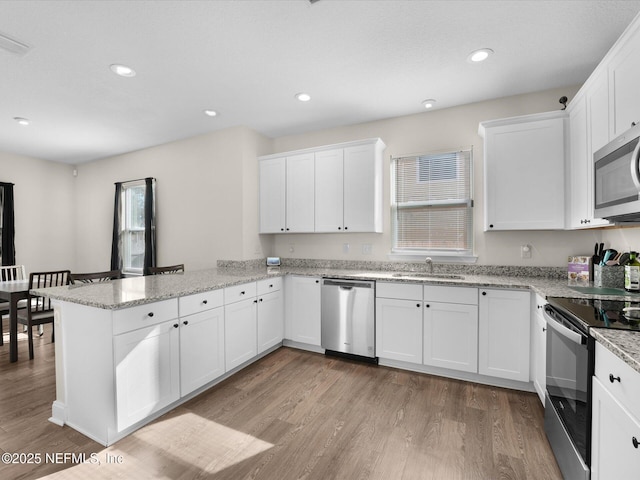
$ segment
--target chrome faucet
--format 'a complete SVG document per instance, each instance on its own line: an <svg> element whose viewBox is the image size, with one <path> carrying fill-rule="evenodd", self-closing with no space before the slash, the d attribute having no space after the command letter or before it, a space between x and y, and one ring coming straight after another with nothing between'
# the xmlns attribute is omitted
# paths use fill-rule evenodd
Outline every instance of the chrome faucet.
<svg viewBox="0 0 640 480"><path fill-rule="evenodd" d="M425 262L426 262L426 266L429 274L433 274L433 262L431 257L426 257Z"/></svg>

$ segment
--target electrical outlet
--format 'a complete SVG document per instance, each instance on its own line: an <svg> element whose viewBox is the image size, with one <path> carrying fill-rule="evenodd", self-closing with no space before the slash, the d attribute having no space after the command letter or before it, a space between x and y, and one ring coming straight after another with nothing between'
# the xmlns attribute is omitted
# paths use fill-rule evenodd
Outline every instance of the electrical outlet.
<svg viewBox="0 0 640 480"><path fill-rule="evenodd" d="M530 259L532 255L532 249L531 245L525 244L526 245L521 245L521 258L524 259Z"/></svg>
<svg viewBox="0 0 640 480"><path fill-rule="evenodd" d="M344 243L343 246L342 250L344 254L348 254L350 250L350 244L348 243Z"/></svg>
<svg viewBox="0 0 640 480"><path fill-rule="evenodd" d="M371 255L372 253L372 244L362 244L362 254L367 255Z"/></svg>

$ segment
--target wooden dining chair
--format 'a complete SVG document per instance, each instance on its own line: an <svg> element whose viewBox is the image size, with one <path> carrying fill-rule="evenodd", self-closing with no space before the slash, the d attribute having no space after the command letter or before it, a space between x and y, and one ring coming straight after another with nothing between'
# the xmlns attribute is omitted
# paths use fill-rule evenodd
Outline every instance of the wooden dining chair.
<svg viewBox="0 0 640 480"><path fill-rule="evenodd" d="M29 358L34 359L33 332L33 326L51 323L53 327L54 313L51 304L51 300L47 297L29 294L27 305L25 309L18 311L18 323L22 324L27 326L27 330L29 349ZM29 290L59 286L70 285L70 270L61 270L59 271L37 272L30 273L29 278ZM52 342L55 341L54 329L52 328Z"/></svg>
<svg viewBox="0 0 640 480"><path fill-rule="evenodd" d="M0 281L9 281L24 280L26 277L24 265L12 265L10 266L0 266ZM0 301L0 346L3 345L3 335L2 316L3 316L9 313L9 301Z"/></svg>
<svg viewBox="0 0 640 480"><path fill-rule="evenodd" d="M163 274L184 273L184 264L178 264L176 265L160 267L147 267L145 275L156 275Z"/></svg>
<svg viewBox="0 0 640 480"><path fill-rule="evenodd" d="M120 270L112 270L110 271L97 272L85 273L71 273L71 283L75 284L82 283L98 283L123 278L122 274Z"/></svg>

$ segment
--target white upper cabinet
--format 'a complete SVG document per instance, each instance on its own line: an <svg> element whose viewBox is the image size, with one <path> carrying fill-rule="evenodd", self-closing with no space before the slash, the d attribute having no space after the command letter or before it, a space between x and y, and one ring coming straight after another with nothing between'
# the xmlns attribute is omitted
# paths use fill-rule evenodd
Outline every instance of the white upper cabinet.
<svg viewBox="0 0 640 480"><path fill-rule="evenodd" d="M315 232L337 232L342 230L343 224L343 212L344 208L343 195L344 173L343 163L344 155L343 149L334 149L316 153L315 174L315 183L316 187L315 196Z"/></svg>
<svg viewBox="0 0 640 480"><path fill-rule="evenodd" d="M482 122L479 131L484 140L485 231L504 230L544 230L565 228L565 133L567 118L566 112L558 111L546 113Z"/></svg>
<svg viewBox="0 0 640 480"><path fill-rule="evenodd" d="M260 211L260 233L278 233L283 232L286 227L286 157L282 157L263 160L259 162L260 189L259 193Z"/></svg>
<svg viewBox="0 0 640 480"><path fill-rule="evenodd" d="M314 232L314 178L313 174L315 161L314 154L308 153L287 157L286 163L286 224L285 231L295 233L310 232Z"/></svg>
<svg viewBox="0 0 640 480"><path fill-rule="evenodd" d="M287 233L306 232L329 233L354 232L382 232L382 188L383 184L382 155L385 145L380 139L370 139L260 157L260 233ZM278 169L270 163L284 162Z"/></svg>
<svg viewBox="0 0 640 480"><path fill-rule="evenodd" d="M260 233L314 232L314 153L305 154L264 159L259 162L260 188L259 200L260 204Z"/></svg>
<svg viewBox="0 0 640 480"><path fill-rule="evenodd" d="M619 48L611 57L607 64L609 82L610 106L611 123L609 132L611 140L631 128L632 123L640 122L640 95L637 90L640 83L640 35L636 26L634 33L619 44Z"/></svg>

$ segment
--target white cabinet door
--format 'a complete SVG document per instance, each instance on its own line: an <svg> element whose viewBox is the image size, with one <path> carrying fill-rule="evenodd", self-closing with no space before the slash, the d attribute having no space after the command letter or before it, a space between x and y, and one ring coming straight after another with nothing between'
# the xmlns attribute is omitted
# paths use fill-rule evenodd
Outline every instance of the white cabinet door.
<svg viewBox="0 0 640 480"><path fill-rule="evenodd" d="M570 203L569 208L568 228L584 228L589 226L588 222L592 214L589 213L591 196L589 192L593 187L589 182L589 170L593 163L589 161L588 146L587 121L587 110L586 99L582 98L579 102L572 105L569 117L569 129L570 157L567 182L570 193L569 199Z"/></svg>
<svg viewBox="0 0 640 480"><path fill-rule="evenodd" d="M640 82L640 35L635 35L628 40L611 60L608 66L609 88L611 103L610 108L612 124L612 130L610 130L610 139L622 134L632 126L632 122L640 122L640 95L638 95L638 86Z"/></svg>
<svg viewBox="0 0 640 480"><path fill-rule="evenodd" d="M225 373L224 315L224 307L218 307L213 309L180 318L180 375L181 395L183 396L210 382Z"/></svg>
<svg viewBox="0 0 640 480"><path fill-rule="evenodd" d="M285 231L293 233L314 232L314 226L314 153L308 153L286 157L286 224Z"/></svg>
<svg viewBox="0 0 640 480"><path fill-rule="evenodd" d="M225 364L227 372L238 366L257 355L257 298L249 298L232 304L225 305Z"/></svg>
<svg viewBox="0 0 640 480"><path fill-rule="evenodd" d="M260 188L259 192L260 210L260 233L285 233L286 223L286 157L267 159L259 161L259 182Z"/></svg>
<svg viewBox="0 0 640 480"><path fill-rule="evenodd" d="M466 305L425 301L424 308L424 364L456 370L477 373L478 361L478 307L474 305Z"/></svg>
<svg viewBox="0 0 640 480"><path fill-rule="evenodd" d="M519 291L492 289L482 289L479 298L479 374L527 382L529 381L530 317L530 293L526 291Z"/></svg>
<svg viewBox="0 0 640 480"><path fill-rule="evenodd" d="M142 420L180 398L179 335L179 324L177 319L114 336L113 340L115 365L117 428L120 431Z"/></svg>
<svg viewBox="0 0 640 480"><path fill-rule="evenodd" d="M376 144L367 144L344 148L344 231L351 232L382 232L382 156L376 154Z"/></svg>
<svg viewBox="0 0 640 480"><path fill-rule="evenodd" d="M543 314L543 308L546 302L541 296L532 294L534 301L532 302L531 323L531 366L530 364L531 377L536 391L543 405L545 404L546 378L546 321Z"/></svg>
<svg viewBox="0 0 640 480"><path fill-rule="evenodd" d="M262 353L268 349L282 343L283 337L284 322L283 313L283 300L281 290L259 296L258 300L257 321L258 353Z"/></svg>
<svg viewBox="0 0 640 480"><path fill-rule="evenodd" d="M607 74L601 74L590 79L591 84L586 92L586 99L588 112L589 140L589 164L593 164L593 154L609 142L611 133L609 127L610 123L609 98L609 84Z"/></svg>
<svg viewBox="0 0 640 480"><path fill-rule="evenodd" d="M315 152L315 232L339 232L343 231L344 221L343 210L343 174L343 149L336 149Z"/></svg>
<svg viewBox="0 0 640 480"><path fill-rule="evenodd" d="M528 116L526 120L522 118L488 122L483 122L484 132L485 231L500 230L522 230L565 229L565 187L564 183L565 155L565 113L559 113Z"/></svg>
<svg viewBox="0 0 640 480"><path fill-rule="evenodd" d="M320 347L321 343L321 283L319 277L287 276L285 280L285 299L286 303L285 322L285 338L297 342Z"/></svg>
<svg viewBox="0 0 640 480"><path fill-rule="evenodd" d="M383 298L376 298L376 355L382 358L418 364L422 364L423 354L423 309L421 301Z"/></svg>
<svg viewBox="0 0 640 480"><path fill-rule="evenodd" d="M638 478L640 470L640 424L607 390L595 376L592 380L592 443L591 480L627 479Z"/></svg>

